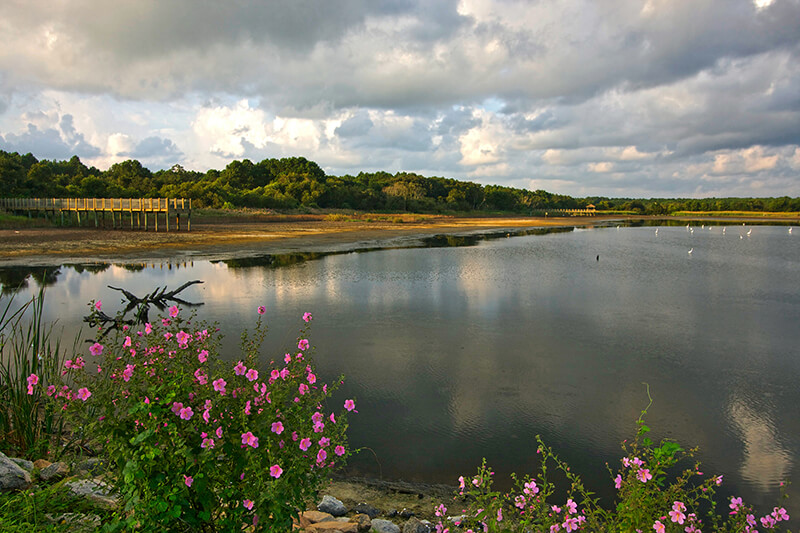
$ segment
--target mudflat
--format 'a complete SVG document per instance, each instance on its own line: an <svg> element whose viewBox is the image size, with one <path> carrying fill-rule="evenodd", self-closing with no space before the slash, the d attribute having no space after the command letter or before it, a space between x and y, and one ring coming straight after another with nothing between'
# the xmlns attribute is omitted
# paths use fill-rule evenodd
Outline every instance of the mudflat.
<svg viewBox="0 0 800 533"><path fill-rule="evenodd" d="M284 218L279 221L264 221L230 218L192 222L191 231L151 231L86 227L38 227L0 230L0 265L46 265L58 263L97 261L182 260L202 258L221 259L236 257L308 251L328 251L410 245L415 239L438 234L463 234L511 229L594 225L625 217L532 217L464 218L437 216L399 221L353 221L311 220L306 217Z"/></svg>

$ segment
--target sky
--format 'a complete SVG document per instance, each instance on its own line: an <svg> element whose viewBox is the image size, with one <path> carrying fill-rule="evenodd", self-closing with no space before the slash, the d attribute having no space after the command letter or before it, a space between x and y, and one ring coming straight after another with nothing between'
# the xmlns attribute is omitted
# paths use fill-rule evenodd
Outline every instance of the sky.
<svg viewBox="0 0 800 533"><path fill-rule="evenodd" d="M401 171L578 196L641 197L800 196L800 0L274 0L269 2L181 0L1 0L0 9L0 150L32 153L40 159L68 159L73 155L103 170L120 161L136 159L153 171L179 164L190 170L222 169L233 160L303 156L333 175Z"/></svg>

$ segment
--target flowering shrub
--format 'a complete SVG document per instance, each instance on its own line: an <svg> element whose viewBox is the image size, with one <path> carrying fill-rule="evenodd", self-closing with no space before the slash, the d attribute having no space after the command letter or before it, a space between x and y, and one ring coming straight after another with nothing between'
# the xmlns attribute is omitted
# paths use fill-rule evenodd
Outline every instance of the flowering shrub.
<svg viewBox="0 0 800 533"><path fill-rule="evenodd" d="M219 357L219 333L213 326L182 317L178 307L171 307L169 315L136 331L125 325L114 340L89 346L89 354L67 361L63 369L73 386L49 387L47 393L96 437L110 460L114 482L125 503L115 523L116 529L140 528L144 531L241 531L246 524L258 530L290 530L293 517L304 508L332 467L342 464L349 454L346 445L346 412L331 412L325 405L334 388L319 382L309 355L309 343L305 336L312 316L306 312L297 345L277 361L261 362L258 354L268 328L262 323L263 307L258 307L255 331L242 334L243 359L231 363ZM347 401L347 410L352 410L352 400ZM93 312L99 311L99 305L93 303Z"/></svg>
<svg viewBox="0 0 800 533"><path fill-rule="evenodd" d="M621 460L621 467L616 473L609 469L618 497L614 509L602 508L599 500L586 490L581 480L537 436L537 453L541 455L541 471L537 478L512 476L515 486L508 494L492 490L493 473L484 460L475 476L468 478L460 477L456 501L460 503L460 514L448 518L448 510L443 504L435 509L437 533L447 533L455 526L466 533L479 532L532 531L549 533L581 531L596 532L683 532L687 533L718 532L755 532L776 529L780 522L790 520L784 507L775 507L771 513L757 519L752 508L744 505L741 498L735 496L721 514L716 511L715 490L722 482L722 475L703 478L698 463L668 480L678 463L693 456L693 450L685 451L676 443L664 439L657 445L646 436L650 429L643 423L646 408L638 420L636 437L630 445L622 444L626 455ZM565 498L554 501L555 485L547 479L548 465L553 465L569 482Z"/></svg>

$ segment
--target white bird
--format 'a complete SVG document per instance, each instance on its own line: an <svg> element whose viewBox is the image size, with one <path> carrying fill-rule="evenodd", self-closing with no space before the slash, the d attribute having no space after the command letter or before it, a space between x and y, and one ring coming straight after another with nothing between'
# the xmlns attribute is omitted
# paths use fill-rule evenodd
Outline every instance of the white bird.
<svg viewBox="0 0 800 533"><path fill-rule="evenodd" d="M743 239L743 235L739 234L741 235L739 235L740 239Z"/></svg>
<svg viewBox="0 0 800 533"><path fill-rule="evenodd" d="M694 231L693 228L690 228L690 232L692 235Z"/></svg>
<svg viewBox="0 0 800 533"><path fill-rule="evenodd" d="M726 233L726 229L727 228L723 227L722 232L724 234Z"/></svg>
<svg viewBox="0 0 800 533"><path fill-rule="evenodd" d="M752 231L752 229L749 229L747 233L748 236L751 235Z"/></svg>
<svg viewBox="0 0 800 533"><path fill-rule="evenodd" d="M790 235L792 232L792 227L789 227L788 232Z"/></svg>
<svg viewBox="0 0 800 533"><path fill-rule="evenodd" d="M658 235L658 230L659 232L658 228L656 228L655 233L655 235ZM790 234L791 232L791 227L790 229Z"/></svg>
<svg viewBox="0 0 800 533"><path fill-rule="evenodd" d="M693 248L691 248L688 252L688 254L692 254L693 252Z"/></svg>

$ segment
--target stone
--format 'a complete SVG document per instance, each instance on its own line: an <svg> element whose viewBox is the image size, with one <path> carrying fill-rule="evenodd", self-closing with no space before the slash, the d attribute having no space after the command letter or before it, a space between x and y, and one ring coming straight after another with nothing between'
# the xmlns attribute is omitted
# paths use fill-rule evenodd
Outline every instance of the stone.
<svg viewBox="0 0 800 533"><path fill-rule="evenodd" d="M351 522L344 522L335 520L333 521L320 522L307 527L306 531L310 533L311 531L331 533L330 532L338 531L342 533L358 533L358 524Z"/></svg>
<svg viewBox="0 0 800 533"><path fill-rule="evenodd" d="M403 527L402 533L431 533L431 529L430 526L424 523L415 517L411 517L406 522Z"/></svg>
<svg viewBox="0 0 800 533"><path fill-rule="evenodd" d="M356 514L352 519L353 522L357 523L359 532L364 533L369 532L371 528L371 517L366 514Z"/></svg>
<svg viewBox="0 0 800 533"><path fill-rule="evenodd" d="M20 458L10 458L12 461L25 470L29 472L29 473L33 471L34 467L34 463L28 460Z"/></svg>
<svg viewBox="0 0 800 533"><path fill-rule="evenodd" d="M37 459L37 460L33 462L35 468L40 470L52 464L51 462L44 459Z"/></svg>
<svg viewBox="0 0 800 533"><path fill-rule="evenodd" d="M354 512L367 515L370 519L374 519L380 515L380 510L369 504L365 503L358 503L353 509Z"/></svg>
<svg viewBox="0 0 800 533"><path fill-rule="evenodd" d="M72 533L91 533L98 530L102 525L100 517L96 515L90 515L78 513L66 513L55 515L48 513L44 517L49 523L57 525L63 530Z"/></svg>
<svg viewBox="0 0 800 533"><path fill-rule="evenodd" d="M348 510L341 501L329 495L324 495L321 502L318 504L317 509L322 512L328 513L335 517L345 515Z"/></svg>
<svg viewBox="0 0 800 533"><path fill-rule="evenodd" d="M416 514L412 511L405 508L403 508L400 512L399 514L401 518L406 519L410 518Z"/></svg>
<svg viewBox="0 0 800 533"><path fill-rule="evenodd" d="M66 463L58 461L60 462L53 463L39 471L39 478L43 481L47 482L52 481L57 481L66 477L69 473L69 467Z"/></svg>
<svg viewBox="0 0 800 533"><path fill-rule="evenodd" d="M311 524L328 521L334 520L334 517L330 514L325 512L310 510L302 513L301 516L307 520Z"/></svg>
<svg viewBox="0 0 800 533"><path fill-rule="evenodd" d="M372 529L380 533L401 533L400 527L388 520L376 519L372 521Z"/></svg>
<svg viewBox="0 0 800 533"><path fill-rule="evenodd" d="M81 480L71 481L65 484L68 489L73 495L86 498L96 506L106 509L112 509L117 507L119 502L117 497L111 493L109 486L101 481L91 479L87 480Z"/></svg>
<svg viewBox="0 0 800 533"><path fill-rule="evenodd" d="M31 478L29 473L0 451L0 491L21 490L27 489L31 484Z"/></svg>
<svg viewBox="0 0 800 533"><path fill-rule="evenodd" d="M98 475L105 472L107 468L107 461L96 457L91 457L77 464L75 468L78 474L83 475L97 476Z"/></svg>

